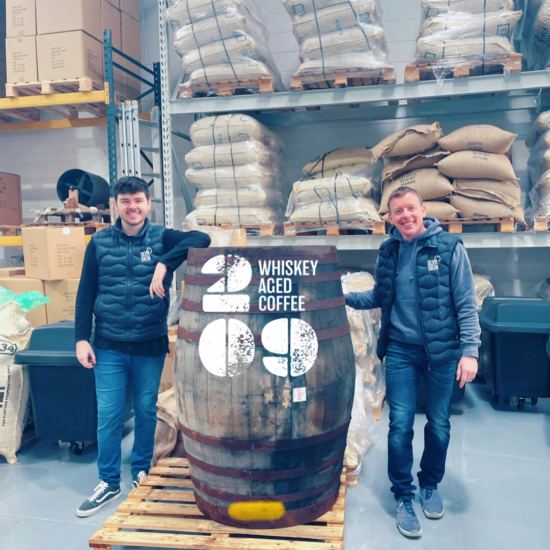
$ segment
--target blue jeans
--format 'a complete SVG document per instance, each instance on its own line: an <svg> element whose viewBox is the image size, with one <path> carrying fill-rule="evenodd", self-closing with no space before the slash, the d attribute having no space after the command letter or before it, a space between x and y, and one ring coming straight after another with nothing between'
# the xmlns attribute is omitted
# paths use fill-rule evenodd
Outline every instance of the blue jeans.
<svg viewBox="0 0 550 550"><path fill-rule="evenodd" d="M156 404L165 355L156 357L132 356L118 352L95 348L96 362L94 368L98 409L98 461L99 479L115 486L120 485L122 428L126 401L127 385L130 380L134 413L134 442L131 458L131 474L135 475L143 470L148 472L152 460L157 416Z"/></svg>
<svg viewBox="0 0 550 550"><path fill-rule="evenodd" d="M457 362L434 365L429 369L425 350L423 346L407 344L391 340L388 346L386 358L386 376L387 396L390 413L390 424L388 438L388 473L396 500L406 496L414 496L415 487L412 483L413 448L412 444L414 433L413 428L415 416L417 391L420 375L424 376L425 390L425 404L427 420L424 432L425 436L424 449L420 465L421 470L418 474L420 488L436 488L444 476L446 456L450 438L450 412L454 380L457 368Z"/></svg>

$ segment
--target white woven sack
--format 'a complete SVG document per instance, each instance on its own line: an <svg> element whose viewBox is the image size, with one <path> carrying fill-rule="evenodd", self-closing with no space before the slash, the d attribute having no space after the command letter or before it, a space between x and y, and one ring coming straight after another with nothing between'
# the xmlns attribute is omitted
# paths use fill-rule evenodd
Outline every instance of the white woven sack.
<svg viewBox="0 0 550 550"><path fill-rule="evenodd" d="M166 20L175 27L182 27L192 23L224 14L230 15L237 12L243 7L254 13L258 13L257 5L254 0L179 0L173 5L169 6L166 11Z"/></svg>
<svg viewBox="0 0 550 550"><path fill-rule="evenodd" d="M375 161L372 151L365 147L353 147L349 148L343 148L328 152L313 159L302 168L303 172L306 176L321 173L326 170L336 169L359 164L364 165L372 165Z"/></svg>
<svg viewBox="0 0 550 550"><path fill-rule="evenodd" d="M422 0L422 15L423 19L447 13L457 12L476 13L483 13L499 11L514 11L514 0Z"/></svg>
<svg viewBox="0 0 550 550"><path fill-rule="evenodd" d="M339 168L328 169L318 172L308 174L308 179L317 180L325 178L332 178L339 175L356 175L356 176L368 174L370 177L371 164L354 164L352 165L348 165L337 167Z"/></svg>
<svg viewBox="0 0 550 550"><path fill-rule="evenodd" d="M267 148L262 142L254 140L248 140L242 142L203 146L195 148L185 155L185 160L189 167L197 170L201 169L226 166L253 164L269 165L278 163L278 156Z"/></svg>
<svg viewBox="0 0 550 550"><path fill-rule="evenodd" d="M501 36L510 39L517 23L520 19L522 15L521 11L510 12L506 11L497 11L499 12L479 13L475 14L465 13L456 13L446 14L428 18L421 27L419 37L426 37L433 36L438 39L443 40L447 40L451 38L471 38L477 36Z"/></svg>
<svg viewBox="0 0 550 550"><path fill-rule="evenodd" d="M540 113L530 130L525 141L525 145L530 149L534 146L541 134L545 132L550 129L550 111L546 111L541 113Z"/></svg>
<svg viewBox="0 0 550 550"><path fill-rule="evenodd" d="M550 150L542 149L536 154L531 154L531 155L528 161L528 166L531 182L538 182L542 175L548 170L550 170Z"/></svg>
<svg viewBox="0 0 550 550"><path fill-rule="evenodd" d="M322 10L328 7L343 3L342 0L282 0L284 7L289 14L293 16L300 16ZM363 3L363 0L348 0L353 5Z"/></svg>
<svg viewBox="0 0 550 550"><path fill-rule="evenodd" d="M276 221L276 216L273 210L267 207L204 207L194 211L187 215L186 222L192 225L224 224L245 225L243 224L259 225Z"/></svg>
<svg viewBox="0 0 550 550"><path fill-rule="evenodd" d="M380 71L380 73L359 77L362 78L383 78L382 69L393 68L385 51L380 49L379 51L369 51L350 53L343 53L320 59L307 61L301 64L296 74L301 75L303 83L311 83L323 81L334 77L333 73L327 75L324 71L331 71L343 69L360 69Z"/></svg>
<svg viewBox="0 0 550 550"><path fill-rule="evenodd" d="M521 201L521 188L517 181L502 181L482 179L455 179L453 183L453 189L457 190L465 196L469 196L473 198L481 198L498 201L513 207L519 206Z"/></svg>
<svg viewBox="0 0 550 550"><path fill-rule="evenodd" d="M257 164L248 164L248 165L201 169L200 170L188 169L185 174L188 180L199 189L225 188L246 187L253 185L267 186L272 184L277 181L276 177L272 171L267 167Z"/></svg>
<svg viewBox="0 0 550 550"><path fill-rule="evenodd" d="M416 61L423 61L429 60L433 61L438 60L468 57L477 57L487 55L494 55L514 53L514 48L506 37L496 36L469 38L451 38L447 40L442 40L435 37L431 37L421 38L417 40Z"/></svg>
<svg viewBox="0 0 550 550"><path fill-rule="evenodd" d="M300 58L302 62L326 58L339 54L371 51L376 52L382 48L384 37L384 32L381 27L374 25L365 25L365 26L349 28L336 32L314 36L303 41L300 45Z"/></svg>
<svg viewBox="0 0 550 550"><path fill-rule="evenodd" d="M376 0L363 0L363 1L339 3L339 4L322 9L318 9L314 12L294 17L293 22L293 30L295 35L299 41L321 34L339 31L343 29L360 25L380 25L379 16L377 12L377 5Z"/></svg>
<svg viewBox="0 0 550 550"><path fill-rule="evenodd" d="M290 222L308 222L319 223L343 221L382 221L378 213L377 203L371 199L365 198L357 198L334 201L317 202L303 205L295 209L293 213L290 217Z"/></svg>
<svg viewBox="0 0 550 550"><path fill-rule="evenodd" d="M339 175L335 177L314 180L300 181L293 184L293 196L296 204L300 205L315 202L319 202L352 197L358 198L361 197L366 198L371 194L372 188L370 179L362 177L358 177Z"/></svg>
<svg viewBox="0 0 550 550"><path fill-rule="evenodd" d="M16 453L20 447L29 395L29 382L26 367L14 364L14 356L17 351L25 349L29 342L32 330L29 323L27 313L21 310L15 302L9 302L0 307L0 403L1 407L0 438L0 455L4 456L9 464L17 463Z"/></svg>
<svg viewBox="0 0 550 550"><path fill-rule="evenodd" d="M521 207L515 208L511 208L502 203L489 200L484 200L467 197L460 194L453 194L450 199L451 204L459 211L462 218L489 218L512 217L519 223L525 223L524 212Z"/></svg>
<svg viewBox="0 0 550 550"><path fill-rule="evenodd" d="M268 194L265 188L258 186L251 186L246 188L229 189L225 188L211 189L207 189L197 192L194 202L195 208L199 208L211 206L266 206L268 203Z"/></svg>
<svg viewBox="0 0 550 550"><path fill-rule="evenodd" d="M250 140L255 140L260 141L273 150L280 151L283 146L279 138L269 130L262 124L250 116L242 114L233 114L208 117L200 119L192 124L190 130L190 136L194 146L209 145L239 142Z"/></svg>

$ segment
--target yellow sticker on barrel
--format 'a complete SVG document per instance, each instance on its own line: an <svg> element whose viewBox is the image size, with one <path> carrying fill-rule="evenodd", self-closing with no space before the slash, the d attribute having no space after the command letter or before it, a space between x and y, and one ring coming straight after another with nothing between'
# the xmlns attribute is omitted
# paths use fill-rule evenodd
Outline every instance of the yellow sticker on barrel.
<svg viewBox="0 0 550 550"><path fill-rule="evenodd" d="M283 503L279 502L263 501L256 501L254 502L240 502L232 504L228 509L228 513L231 518L238 521L242 521L246 522L251 521L273 521L281 519L285 514L285 509Z"/></svg>

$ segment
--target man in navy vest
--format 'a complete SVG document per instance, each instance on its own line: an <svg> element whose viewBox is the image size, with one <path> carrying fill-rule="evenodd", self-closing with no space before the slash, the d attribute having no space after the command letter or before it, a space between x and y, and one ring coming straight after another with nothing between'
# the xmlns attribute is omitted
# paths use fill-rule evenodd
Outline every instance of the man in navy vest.
<svg viewBox="0 0 550 550"><path fill-rule="evenodd" d="M390 231L390 238L381 245L375 271L376 284L372 291L346 294L346 304L356 309L382 308L382 323L377 350L380 359L386 358L386 381L390 420L388 440L388 472L397 505L397 528L406 537L421 537L422 531L413 505L415 488L411 471L413 460L412 447L417 388L421 374L424 379L427 423L425 427L425 444L418 475L422 508L426 518L437 519L444 515L444 506L436 488L443 478L450 435L450 409L455 376L461 388L476 377L478 367L477 362L480 333L475 285L469 260L460 238L443 231L437 219L426 216L426 209L419 194L411 188L401 187L391 194L388 201L389 218L393 225Z"/></svg>
<svg viewBox="0 0 550 550"><path fill-rule="evenodd" d="M115 225L94 234L87 248L76 302L75 325L77 358L84 368L94 368L98 409L98 466L100 482L92 494L77 510L78 517L90 516L120 496L120 475L122 428L128 382L131 386L134 415L134 441L131 459L132 486L137 487L148 472L152 458L157 417L156 404L164 361L169 348L167 318L169 307L169 293L174 271L186 260L189 248L209 247L211 237L199 231L183 232L149 224L147 217L152 205L147 183L138 177L123 177L116 183L114 189L118 218ZM92 330L92 313L96 320L94 347L89 342Z"/></svg>

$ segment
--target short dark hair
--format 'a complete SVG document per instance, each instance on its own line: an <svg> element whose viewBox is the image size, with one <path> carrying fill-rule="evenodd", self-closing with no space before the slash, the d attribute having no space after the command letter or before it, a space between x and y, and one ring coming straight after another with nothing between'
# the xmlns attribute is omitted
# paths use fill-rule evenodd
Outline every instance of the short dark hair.
<svg viewBox="0 0 550 550"><path fill-rule="evenodd" d="M148 186L146 182L142 179L138 177L134 176L127 176L119 179L115 184L114 188L115 200L117 200L120 194L135 194L140 192L144 193L147 199L151 198L150 197Z"/></svg>
<svg viewBox="0 0 550 550"><path fill-rule="evenodd" d="M404 196L409 193L411 193L417 196L419 200L421 207L423 204L423 200L420 194L416 190L406 186L402 186L394 190L390 195L388 199L388 210L391 214L391 201L395 198Z"/></svg>

